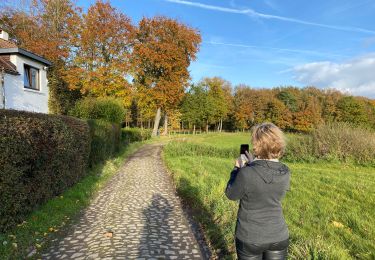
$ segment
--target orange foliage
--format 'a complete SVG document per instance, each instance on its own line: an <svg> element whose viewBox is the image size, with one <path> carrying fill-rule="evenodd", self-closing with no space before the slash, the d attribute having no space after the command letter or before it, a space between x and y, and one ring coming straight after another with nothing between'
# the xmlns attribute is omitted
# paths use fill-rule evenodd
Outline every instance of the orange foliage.
<svg viewBox="0 0 375 260"><path fill-rule="evenodd" d="M165 110L174 109L181 100L184 94L185 87L188 85L189 75L188 67L191 61L195 60L201 39L200 34L195 30L173 19L162 17L156 17L152 18L144 18L140 21L136 36L136 40L133 49L133 72L135 80L137 86L142 86L152 90L151 93L157 106Z"/></svg>

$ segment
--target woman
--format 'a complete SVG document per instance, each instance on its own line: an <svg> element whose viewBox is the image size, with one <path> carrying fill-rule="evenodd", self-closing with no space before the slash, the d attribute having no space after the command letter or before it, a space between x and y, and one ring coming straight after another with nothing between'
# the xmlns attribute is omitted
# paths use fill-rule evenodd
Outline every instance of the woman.
<svg viewBox="0 0 375 260"><path fill-rule="evenodd" d="M290 179L290 172L287 166L280 162L279 159L283 154L285 149L285 140L282 132L278 127L271 123L264 123L255 127L253 131L252 138L253 150L255 159L242 166L241 160L237 160L229 181L225 192L227 197L231 200L240 200L235 233L236 239L236 247L238 259L286 259L289 242L289 236L288 229L283 216L281 201L289 187ZM247 158L252 158L249 153Z"/></svg>

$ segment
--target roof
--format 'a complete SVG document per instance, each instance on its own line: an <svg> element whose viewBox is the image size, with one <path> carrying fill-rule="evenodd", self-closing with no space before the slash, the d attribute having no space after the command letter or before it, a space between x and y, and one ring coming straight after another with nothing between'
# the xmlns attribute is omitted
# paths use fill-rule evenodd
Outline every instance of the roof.
<svg viewBox="0 0 375 260"><path fill-rule="evenodd" d="M52 64L50 61L38 55L24 49L20 48L14 43L10 41L5 40L1 38L0 39L0 55L5 54L13 54L17 53L21 55L25 56L38 61L48 66L51 66Z"/></svg>
<svg viewBox="0 0 375 260"><path fill-rule="evenodd" d="M0 39L0 48L17 48L17 45L14 43L10 41L5 40L1 38Z"/></svg>
<svg viewBox="0 0 375 260"><path fill-rule="evenodd" d="M19 75L19 72L17 70L15 65L11 62L10 61L10 55L1 55L0 58L0 70L4 69L4 72L10 74L15 75Z"/></svg>

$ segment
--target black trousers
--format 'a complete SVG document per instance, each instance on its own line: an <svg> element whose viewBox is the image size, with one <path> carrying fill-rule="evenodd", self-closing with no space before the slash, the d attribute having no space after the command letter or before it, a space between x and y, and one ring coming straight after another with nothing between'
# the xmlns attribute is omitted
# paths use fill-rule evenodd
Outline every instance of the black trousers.
<svg viewBox="0 0 375 260"><path fill-rule="evenodd" d="M282 260L287 259L287 251L289 243L289 239L274 243L260 244L252 244L243 242L236 238L236 241L235 241L238 259L239 260Z"/></svg>

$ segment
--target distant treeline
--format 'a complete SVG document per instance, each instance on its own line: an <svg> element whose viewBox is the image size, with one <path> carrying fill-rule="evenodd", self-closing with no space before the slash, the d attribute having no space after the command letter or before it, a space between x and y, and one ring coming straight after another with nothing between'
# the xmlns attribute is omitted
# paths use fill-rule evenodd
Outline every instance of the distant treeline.
<svg viewBox="0 0 375 260"><path fill-rule="evenodd" d="M218 77L206 78L191 86L188 90L178 109L169 112L170 122L173 128L216 130L248 130L254 125L265 121L269 121L288 131L308 132L323 123L338 122L346 122L356 126L375 129L375 100L362 97L349 96L334 90L321 90L314 87L299 88L295 87L278 87L271 89L258 89L245 85L239 85L232 88L230 83ZM141 107L138 111L136 119L139 125L153 118L147 118L147 112Z"/></svg>

